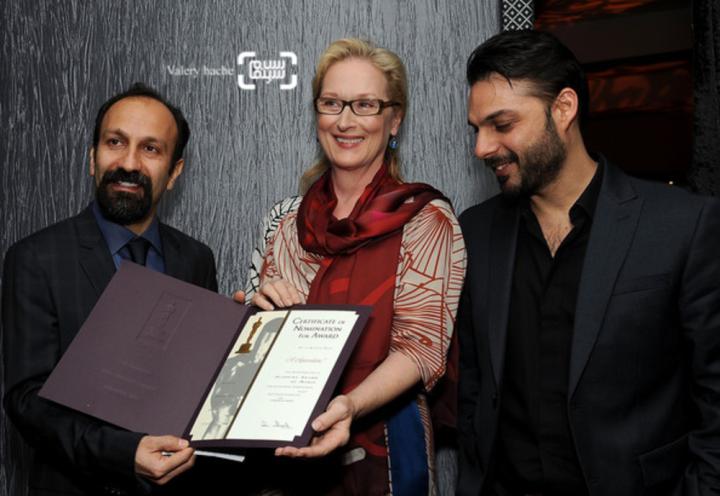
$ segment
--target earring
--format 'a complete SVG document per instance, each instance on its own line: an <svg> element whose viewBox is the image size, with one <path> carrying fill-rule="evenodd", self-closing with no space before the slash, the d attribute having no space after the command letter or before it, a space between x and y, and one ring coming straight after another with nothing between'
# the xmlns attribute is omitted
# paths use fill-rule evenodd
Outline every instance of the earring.
<svg viewBox="0 0 720 496"><path fill-rule="evenodd" d="M396 136L392 136L392 134L388 144L389 148L394 151L395 150L398 148L398 142Z"/></svg>

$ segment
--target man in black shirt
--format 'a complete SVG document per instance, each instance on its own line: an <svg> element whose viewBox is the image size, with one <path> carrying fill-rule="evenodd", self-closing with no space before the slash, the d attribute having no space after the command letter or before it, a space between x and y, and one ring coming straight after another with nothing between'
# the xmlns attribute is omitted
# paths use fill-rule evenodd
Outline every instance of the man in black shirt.
<svg viewBox="0 0 720 496"><path fill-rule="evenodd" d="M477 134L474 154L495 172L502 194L466 211L460 218L468 250L468 270L458 320L461 347L459 407L460 451L459 495L513 496L517 495L608 496L716 494L720 487L720 236L720 202L627 176L601 156L590 155L584 146L580 124L587 111L588 89L583 71L573 54L554 37L537 31L503 32L480 45L469 58L467 76L470 87L468 121Z"/></svg>

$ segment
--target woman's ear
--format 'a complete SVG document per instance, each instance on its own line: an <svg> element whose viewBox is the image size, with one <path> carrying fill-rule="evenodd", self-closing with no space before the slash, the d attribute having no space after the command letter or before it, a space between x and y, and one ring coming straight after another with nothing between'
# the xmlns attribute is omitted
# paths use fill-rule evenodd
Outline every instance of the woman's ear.
<svg viewBox="0 0 720 496"><path fill-rule="evenodd" d="M400 127L404 118L404 115L402 111L399 111L394 113L391 123L391 133L393 136L397 136L399 132Z"/></svg>

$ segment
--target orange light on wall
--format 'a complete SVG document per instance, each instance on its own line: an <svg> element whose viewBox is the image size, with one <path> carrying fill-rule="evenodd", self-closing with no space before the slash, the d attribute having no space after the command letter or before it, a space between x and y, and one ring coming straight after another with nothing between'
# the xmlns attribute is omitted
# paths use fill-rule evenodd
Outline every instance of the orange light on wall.
<svg viewBox="0 0 720 496"><path fill-rule="evenodd" d="M639 10L651 4L656 5L658 0L586 0L581 2L574 0L536 0L536 25L546 28L563 24L571 24L587 18L621 14Z"/></svg>

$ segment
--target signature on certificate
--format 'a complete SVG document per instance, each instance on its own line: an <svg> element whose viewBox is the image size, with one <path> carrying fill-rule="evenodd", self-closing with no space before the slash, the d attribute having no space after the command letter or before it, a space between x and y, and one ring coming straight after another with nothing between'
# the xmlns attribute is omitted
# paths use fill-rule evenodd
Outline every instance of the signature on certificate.
<svg viewBox="0 0 720 496"><path fill-rule="evenodd" d="M291 427L287 421L282 421L275 419L271 420L261 420L261 427L266 428L287 429L291 429Z"/></svg>

